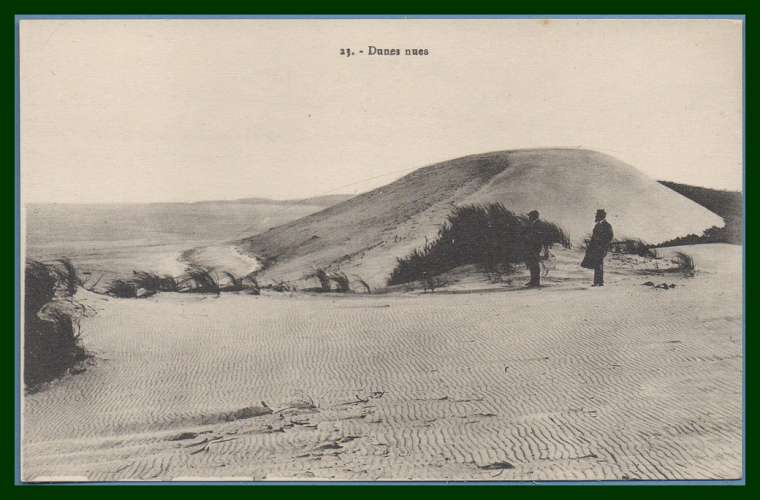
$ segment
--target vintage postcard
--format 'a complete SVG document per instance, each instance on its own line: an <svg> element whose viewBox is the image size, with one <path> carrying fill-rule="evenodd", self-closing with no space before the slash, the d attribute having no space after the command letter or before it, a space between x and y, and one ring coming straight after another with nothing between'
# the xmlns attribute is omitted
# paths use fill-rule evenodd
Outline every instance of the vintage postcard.
<svg viewBox="0 0 760 500"><path fill-rule="evenodd" d="M199 18L21 18L18 22L18 102L21 233L20 482L365 482L744 481L743 174L744 129L743 18Z"/></svg>

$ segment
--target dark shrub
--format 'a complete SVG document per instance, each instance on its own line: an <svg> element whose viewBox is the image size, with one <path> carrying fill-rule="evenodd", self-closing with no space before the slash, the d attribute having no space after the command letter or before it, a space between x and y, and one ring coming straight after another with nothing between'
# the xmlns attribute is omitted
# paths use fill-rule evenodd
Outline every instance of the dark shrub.
<svg viewBox="0 0 760 500"><path fill-rule="evenodd" d="M137 297L137 292L138 288L135 282L127 280L115 279L107 286L106 293L115 297L124 298L133 298Z"/></svg>
<svg viewBox="0 0 760 500"><path fill-rule="evenodd" d="M24 340L24 382L28 390L32 389L39 384L52 380L64 374L77 363L87 358L87 354L79 341L77 319L63 307L58 307L59 303L66 303L76 291L76 286L70 287L69 277L76 277L76 270L72 267L64 270L65 275L53 265L49 265L34 261L29 261L25 269Z"/></svg>
<svg viewBox="0 0 760 500"><path fill-rule="evenodd" d="M392 285L420 280L425 280L462 265L471 264L481 265L485 271L491 273L508 272L513 264L522 262L526 259L527 247L526 230L528 223L527 217L513 214L500 203L495 203L484 206L472 205L456 207L439 230L437 237L434 241L429 241L420 249L416 249L406 257L397 259L397 265L391 274L388 284ZM548 247L554 244L560 244L566 247L570 246L569 238L557 225L544 221L538 221L543 244Z"/></svg>
<svg viewBox="0 0 760 500"><path fill-rule="evenodd" d="M444 287L448 285L448 282L437 277L431 276L425 276L422 280L423 287L423 291L427 293L428 289L431 293L434 293L435 289Z"/></svg>
<svg viewBox="0 0 760 500"><path fill-rule="evenodd" d="M285 292L296 291L296 287L284 281L279 281L272 284L266 286L265 288L271 289L272 291L281 292Z"/></svg>
<svg viewBox="0 0 760 500"><path fill-rule="evenodd" d="M36 314L42 307L53 299L55 295L57 281L49 266L37 261L30 261L26 264L25 275L25 311L28 313Z"/></svg>

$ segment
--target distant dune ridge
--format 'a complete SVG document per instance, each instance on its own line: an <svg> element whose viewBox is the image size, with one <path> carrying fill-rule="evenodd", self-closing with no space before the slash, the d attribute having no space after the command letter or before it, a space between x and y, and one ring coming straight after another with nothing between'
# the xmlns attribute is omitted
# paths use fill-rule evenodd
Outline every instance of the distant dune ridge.
<svg viewBox="0 0 760 500"><path fill-rule="evenodd" d="M596 208L605 208L618 238L638 238L650 243L657 243L691 233L699 234L708 227L724 225L721 217L643 174L633 167L608 155L581 149L531 149L496 152L467 156L421 168L385 186L357 196L315 213L237 242L240 249L264 260L265 268L259 275L266 278L296 281L304 279L316 267L332 267L361 277L375 286L384 284L399 257L424 244L427 238L433 238L454 205L500 202L518 214L537 208L543 218L559 224L577 244L592 231Z"/></svg>
<svg viewBox="0 0 760 500"><path fill-rule="evenodd" d="M261 205L305 206L310 206L327 207L349 199L355 195L348 194L329 194L299 199L280 200L258 197L244 198L229 200L215 200L194 202L197 204L238 204Z"/></svg>

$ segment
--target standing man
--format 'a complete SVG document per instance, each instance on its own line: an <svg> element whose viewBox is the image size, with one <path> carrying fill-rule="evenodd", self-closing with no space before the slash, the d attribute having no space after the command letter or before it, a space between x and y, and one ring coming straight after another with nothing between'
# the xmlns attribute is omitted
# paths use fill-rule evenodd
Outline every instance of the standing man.
<svg viewBox="0 0 760 500"><path fill-rule="evenodd" d="M530 273L530 280L525 286L529 288L536 288L540 286L540 253L543 246L543 239L539 217L539 211L533 210L528 213L528 223L525 233L525 263Z"/></svg>
<svg viewBox="0 0 760 500"><path fill-rule="evenodd" d="M585 256L581 264L583 268L594 269L594 281L592 286L604 286L603 271L603 260L607 253L614 236L611 225L606 220L606 212L602 209L598 209L595 218L596 222L591 239L587 247Z"/></svg>

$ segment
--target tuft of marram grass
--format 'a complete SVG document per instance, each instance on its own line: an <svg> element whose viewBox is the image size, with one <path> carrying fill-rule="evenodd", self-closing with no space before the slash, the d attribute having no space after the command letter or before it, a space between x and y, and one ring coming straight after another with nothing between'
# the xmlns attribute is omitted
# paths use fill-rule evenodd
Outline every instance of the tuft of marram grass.
<svg viewBox="0 0 760 500"><path fill-rule="evenodd" d="M142 288L149 291L176 292L178 289L178 284L176 279L169 275L163 275L161 276L155 273L139 271L133 271L133 276L131 280L138 288Z"/></svg>
<svg viewBox="0 0 760 500"><path fill-rule="evenodd" d="M343 293L351 292L350 285L350 281L346 274L340 271L336 271L329 274L329 280L336 283L335 291Z"/></svg>
<svg viewBox="0 0 760 500"><path fill-rule="evenodd" d="M260 295L261 288L257 279L252 272L243 279L248 281L249 285L245 287L250 294L256 295Z"/></svg>
<svg viewBox="0 0 760 500"><path fill-rule="evenodd" d="M270 289L277 292L287 292L296 291L296 287L288 282L282 281L277 281L264 287L265 288Z"/></svg>
<svg viewBox="0 0 760 500"><path fill-rule="evenodd" d="M243 289L243 278L237 277L233 273L226 271L222 271L222 275L227 278L227 284L223 285L220 283L219 285L220 291L239 291Z"/></svg>
<svg viewBox="0 0 760 500"><path fill-rule="evenodd" d="M319 280L320 286L321 291L325 292L329 292L331 290L330 277L326 271L321 268L317 268L314 272L314 276Z"/></svg>
<svg viewBox="0 0 760 500"><path fill-rule="evenodd" d="M676 270L680 272L687 277L693 277L696 273L696 268L694 260L692 256L683 252L678 251L674 253L675 257L675 262L677 266Z"/></svg>
<svg viewBox="0 0 760 500"><path fill-rule="evenodd" d="M65 291L67 296L74 296L81 283L76 267L69 258L64 257L54 261L61 265L59 266L53 267L59 283Z"/></svg>
<svg viewBox="0 0 760 500"><path fill-rule="evenodd" d="M367 294L371 294L372 290L369 284L363 279L359 276L357 275L353 275L355 280L361 284L365 289Z"/></svg>
<svg viewBox="0 0 760 500"><path fill-rule="evenodd" d="M187 277L185 281L186 283L190 284L189 292L208 293L215 293L219 295L221 291L218 278L208 269L198 265L192 265L187 267L186 272Z"/></svg>
<svg viewBox="0 0 760 500"><path fill-rule="evenodd" d="M106 289L106 293L109 295L120 298L137 298L137 285L132 281L120 279L113 279Z"/></svg>

